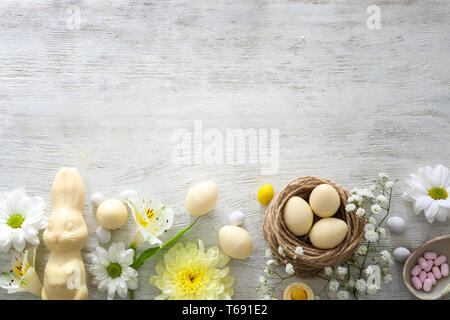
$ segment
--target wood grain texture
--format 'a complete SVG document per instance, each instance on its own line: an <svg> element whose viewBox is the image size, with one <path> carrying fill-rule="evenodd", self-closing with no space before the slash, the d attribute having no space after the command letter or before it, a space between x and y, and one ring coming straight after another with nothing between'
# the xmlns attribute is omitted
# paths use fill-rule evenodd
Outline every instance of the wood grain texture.
<svg viewBox="0 0 450 320"><path fill-rule="evenodd" d="M246 1L192 0L80 1L4 0L0 2L0 191L5 192L23 185L30 194L44 196L50 214L50 190L52 181L59 167L73 165L79 169L85 181L87 198L94 192L101 192L110 197L118 196L123 189L130 188L153 193L180 213L168 237L185 227L192 219L184 210L184 197L190 185L204 179L212 179L219 185L219 201L213 213L204 217L183 239L190 240L203 239L208 246L217 244L217 232L232 211L238 209L246 214L245 227L254 239L255 252L247 261L231 261L231 274L236 277L235 299L259 298L255 291L263 264L266 246L261 231L263 208L256 202L256 192L263 183L271 183L277 191L297 176L312 175L332 179L349 188L368 185L370 179L382 170L401 180L395 193L393 213L408 220L408 230L402 235L392 235L382 245L390 250L401 245L412 249L430 238L449 233L449 223L428 225L422 216L414 216L410 206L398 197L407 189L403 179L422 165L441 163L450 167L450 123L449 2L445 0L425 1L373 1L359 0L337 1ZM259 164L195 164L180 166L170 160L173 148L172 133L180 127L192 131L196 120L202 121L203 127L224 131L231 128L280 129L279 171L275 176L261 176ZM370 299L414 299L401 281L401 264L394 265L394 281ZM137 299L152 299L159 291L148 285L148 277L154 273L155 262L161 258L159 254L141 269ZM86 201L85 216L89 229L89 239L83 255L94 250L98 243L95 234L97 224L92 206ZM381 8L381 30L370 30L366 27L367 7L375 3ZM68 9L72 4L80 8L81 28L72 30L67 27ZM114 240L129 240L132 222L113 234ZM41 243L37 268L41 275L49 252ZM90 286L90 299L103 299L107 296ZM32 298L26 294L9 296L2 290L0 299ZM309 280L312 287L318 291L323 281ZM1 254L0 265L6 267L9 257ZM275 294L279 299L286 282Z"/></svg>

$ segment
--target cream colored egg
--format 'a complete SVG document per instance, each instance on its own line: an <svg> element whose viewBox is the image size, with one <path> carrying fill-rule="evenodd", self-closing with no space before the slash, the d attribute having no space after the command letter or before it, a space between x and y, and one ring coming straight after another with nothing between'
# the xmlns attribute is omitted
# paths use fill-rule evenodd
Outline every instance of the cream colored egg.
<svg viewBox="0 0 450 320"><path fill-rule="evenodd" d="M314 224L310 231L309 236L311 242L314 247L321 249L329 249L333 248L337 246L345 239L348 229L347 223L340 219L334 218L323 218Z"/></svg>
<svg viewBox="0 0 450 320"><path fill-rule="evenodd" d="M286 227L288 228L290 232L297 236L305 235L310 231L313 221L313 213L309 205L305 200L298 196L294 196L289 199L286 204L284 208L283 216Z"/></svg>
<svg viewBox="0 0 450 320"><path fill-rule="evenodd" d="M216 204L218 192L218 189L216 184L210 181L203 181L193 186L188 192L186 196L185 202L186 208L193 216L201 216L206 214L213 210Z"/></svg>
<svg viewBox="0 0 450 320"><path fill-rule="evenodd" d="M98 221L102 228L109 230L114 230L120 228L126 222L128 214L127 209L123 202L117 199L109 199L102 202L99 206L96 212L96 216Z"/></svg>
<svg viewBox="0 0 450 320"><path fill-rule="evenodd" d="M325 218L333 216L336 213L340 206L340 198L338 193L331 185L325 184L321 184L314 188L310 195L309 204L316 215L322 218Z"/></svg>
<svg viewBox="0 0 450 320"><path fill-rule="evenodd" d="M223 226L219 231L219 243L221 248L223 252L232 258L239 259L246 259L252 253L253 249L253 245L252 240L250 236L246 230L240 227L234 226Z"/></svg>

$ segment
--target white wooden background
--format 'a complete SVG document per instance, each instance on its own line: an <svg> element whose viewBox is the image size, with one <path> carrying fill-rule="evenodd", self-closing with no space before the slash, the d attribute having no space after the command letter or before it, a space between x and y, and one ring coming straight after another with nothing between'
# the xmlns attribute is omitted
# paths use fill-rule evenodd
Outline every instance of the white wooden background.
<svg viewBox="0 0 450 320"><path fill-rule="evenodd" d="M370 179L382 170L401 180L395 193L393 213L408 220L408 229L402 236L394 235L382 244L389 250L401 245L413 249L427 239L449 233L449 223L429 225L422 216L416 217L408 204L399 198L406 186L402 179L421 166L441 163L450 167L450 124L449 1L376 1L372 0L324 1L291 1L277 0L251 1L187 0L85 1L2 0L0 7L0 192L6 192L23 185L30 194L44 196L50 213L50 186L59 167L71 165L78 167L85 181L87 200L94 191L113 197L126 188L152 192L180 213L169 236L184 228L192 219L184 210L184 197L190 185L204 179L216 181L220 191L216 210L203 218L182 240L203 239L207 245L218 245L217 232L234 209L242 210L246 215L245 227L254 239L255 251L247 261L231 261L231 273L236 279L235 299L260 298L255 292L266 249L261 230L263 209L256 200L257 189L268 182L278 191L294 177L312 175L333 179L348 187L368 186ZM171 161L173 131L182 128L192 131L195 119L202 121L204 128L215 128L223 132L228 128L280 129L280 167L277 175L261 176L259 164L219 165L196 164L180 166ZM394 266L394 281L371 299L413 299L401 281L401 265ZM161 258L159 254L140 271L138 299L152 299L159 291L148 285L148 277L154 273L155 262ZM86 200L85 215L89 228L89 239L83 255L92 252L98 243L95 234L97 224L92 206ZM381 30L369 30L366 26L367 6L377 4L381 11ZM41 276L49 252L41 242L37 267ZM133 226L131 222L113 235L116 240L128 240ZM74 9L80 12L81 24L79 29L66 26ZM90 286L90 299L102 299L107 297ZM9 296L2 290L0 299L31 298L28 294ZM10 256L1 255L0 264L5 268ZM308 280L317 291L323 281ZM284 284L274 296L280 298Z"/></svg>

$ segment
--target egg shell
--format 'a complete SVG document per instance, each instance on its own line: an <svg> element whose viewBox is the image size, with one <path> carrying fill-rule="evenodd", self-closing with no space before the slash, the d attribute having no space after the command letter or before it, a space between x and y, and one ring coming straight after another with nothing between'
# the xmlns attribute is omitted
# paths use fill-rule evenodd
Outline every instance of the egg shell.
<svg viewBox="0 0 450 320"><path fill-rule="evenodd" d="M101 203L101 202L105 200L105 196L103 194L99 193L94 193L91 197L91 203L96 207L98 207Z"/></svg>
<svg viewBox="0 0 450 320"><path fill-rule="evenodd" d="M219 231L218 237L220 246L223 252L232 258L245 260L252 253L253 249L253 243L251 237L245 229L235 226L223 226Z"/></svg>
<svg viewBox="0 0 450 320"><path fill-rule="evenodd" d="M110 199L103 201L97 209L96 214L97 219L101 227L108 230L114 230L119 228L125 223L127 219L128 213L127 209L123 202L117 199Z"/></svg>
<svg viewBox="0 0 450 320"><path fill-rule="evenodd" d="M111 231L105 229L100 226L96 229L96 233L100 243L105 244L109 242L110 242L111 238Z"/></svg>
<svg viewBox="0 0 450 320"><path fill-rule="evenodd" d="M216 204L218 192L218 189L216 184L210 181L204 181L194 185L188 192L186 196L185 201L186 209L194 216L201 216L206 214L213 210Z"/></svg>
<svg viewBox="0 0 450 320"><path fill-rule="evenodd" d="M285 205L284 210L283 216L286 227L288 228L290 232L297 236L305 235L309 232L312 226L313 222L313 213L308 203L303 199L297 196L294 196L289 199Z"/></svg>
<svg viewBox="0 0 450 320"><path fill-rule="evenodd" d="M228 218L230 225L237 226L239 226L243 224L244 218L244 214L240 211L235 211L231 213Z"/></svg>
<svg viewBox="0 0 450 320"><path fill-rule="evenodd" d="M340 206L340 198L338 193L335 188L328 184L321 184L314 188L310 195L309 200L309 204L316 215L322 218L325 218L333 216L336 213Z"/></svg>
<svg viewBox="0 0 450 320"><path fill-rule="evenodd" d="M394 258L399 262L404 262L408 257L411 253L407 248L401 247L397 247L399 248L394 249L393 254Z"/></svg>
<svg viewBox="0 0 450 320"><path fill-rule="evenodd" d="M387 221L387 225L391 232L396 233L401 233L405 231L406 227L406 223L404 219L398 216L391 216Z"/></svg>
<svg viewBox="0 0 450 320"><path fill-rule="evenodd" d="M335 218L323 218L314 224L310 231L309 236L311 242L314 247L321 249L330 249L335 247L341 243L345 238L348 231L348 226L343 220Z"/></svg>

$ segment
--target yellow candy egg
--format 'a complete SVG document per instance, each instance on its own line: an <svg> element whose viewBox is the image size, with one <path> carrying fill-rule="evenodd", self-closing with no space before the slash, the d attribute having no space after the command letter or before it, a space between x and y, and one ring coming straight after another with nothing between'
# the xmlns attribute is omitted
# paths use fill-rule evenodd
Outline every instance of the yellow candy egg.
<svg viewBox="0 0 450 320"><path fill-rule="evenodd" d="M314 188L310 195L309 204L316 215L322 218L325 218L333 216L336 213L340 206L340 198L338 192L331 185L327 184L321 184Z"/></svg>
<svg viewBox="0 0 450 320"><path fill-rule="evenodd" d="M273 187L269 184L265 184L259 189L258 194L258 200L261 204L265 206L269 204L270 203L274 196L274 191Z"/></svg>
<svg viewBox="0 0 450 320"><path fill-rule="evenodd" d="M117 199L109 199L102 202L101 203L96 212L96 216L99 223L104 229L109 230L114 230L120 228L126 222L128 214L127 209L123 202Z"/></svg>

